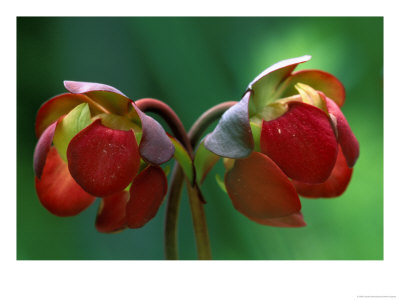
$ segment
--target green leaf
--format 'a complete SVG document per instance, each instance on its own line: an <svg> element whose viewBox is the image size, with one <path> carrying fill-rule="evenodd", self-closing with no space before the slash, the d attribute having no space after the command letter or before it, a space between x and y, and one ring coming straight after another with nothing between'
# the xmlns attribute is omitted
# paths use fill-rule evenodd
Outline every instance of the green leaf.
<svg viewBox="0 0 400 300"><path fill-rule="evenodd" d="M198 185L201 185L205 178L208 173L217 162L218 161L220 157L217 155L208 150L204 145L204 141L202 142L201 142L197 149L195 154L194 163L196 175L196 181Z"/></svg>
<svg viewBox="0 0 400 300"><path fill-rule="evenodd" d="M186 150L178 140L171 136L169 136L170 139L175 149L174 156L176 160L180 165L185 175L189 180L192 184L194 180L194 172L193 163L191 158Z"/></svg>
<svg viewBox="0 0 400 300"><path fill-rule="evenodd" d="M67 162L67 156L66 154L68 145L72 138L83 129L88 126L91 122L91 117L88 103L82 103L69 112L57 126L54 135L53 139L53 143L57 150L63 160Z"/></svg>

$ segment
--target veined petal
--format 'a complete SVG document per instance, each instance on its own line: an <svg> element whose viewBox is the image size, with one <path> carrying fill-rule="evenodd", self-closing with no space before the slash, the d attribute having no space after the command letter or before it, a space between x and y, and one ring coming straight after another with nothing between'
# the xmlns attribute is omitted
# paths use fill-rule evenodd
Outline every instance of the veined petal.
<svg viewBox="0 0 400 300"><path fill-rule="evenodd" d="M343 153L346 158L347 163L349 167L353 167L358 158L359 154L359 144L347 121L345 117L336 103L332 100L326 97L326 102L329 113L333 114L336 118L337 123L338 139L343 151Z"/></svg>
<svg viewBox="0 0 400 300"><path fill-rule="evenodd" d="M42 173L43 169L46 161L47 155L50 149L52 142L55 130L58 122L57 121L53 123L43 132L43 133L40 137L37 144L36 145L34 153L34 168L35 174L40 180Z"/></svg>
<svg viewBox="0 0 400 300"><path fill-rule="evenodd" d="M268 218L274 218L288 216L301 210L301 204L296 191L294 187L287 177L271 159L262 153L254 152L248 158L236 160L233 168L228 171L225 176L225 182L226 188L235 208L240 212L249 218L263 219Z"/></svg>
<svg viewBox="0 0 400 300"><path fill-rule="evenodd" d="M101 197L109 196L122 190L131 182L139 169L140 159L137 142L134 134L132 130L126 131L107 128L101 124L101 120L99 118L75 136L71 141L67 150L68 167L72 176L82 188L91 194Z"/></svg>
<svg viewBox="0 0 400 300"><path fill-rule="evenodd" d="M248 107L250 92L247 92L242 99L242 100L227 110L222 116L214 131L206 137L204 143L206 148L210 151L222 157L237 158L244 158L251 154L254 146L254 143L249 120Z"/></svg>
<svg viewBox="0 0 400 300"><path fill-rule="evenodd" d="M117 93L126 97L122 92L115 88L109 85L98 83L87 82L73 81L66 81L68 80L64 81L64 85L67 90L74 94L81 94L93 91L107 91L115 93Z"/></svg>
<svg viewBox="0 0 400 300"><path fill-rule="evenodd" d="M301 212L297 212L288 216L277 218L267 218L263 219L255 218L249 218L252 220L262 225L265 225L277 227L303 227L307 225L304 220L303 216Z"/></svg>
<svg viewBox="0 0 400 300"><path fill-rule="evenodd" d="M44 103L40 108L37 114L35 126L36 137L40 137L43 131L51 124L58 120L62 116L68 114L73 108L82 103L87 102L87 98L83 95L77 94L62 94L51 99ZM89 103L90 109L93 115L95 115L102 112Z"/></svg>
<svg viewBox="0 0 400 300"><path fill-rule="evenodd" d="M296 68L298 64L305 62L311 59L311 56L305 54L305 56L284 60L277 63L271 66L265 70L260 74L249 84L248 89L252 91L252 96L249 111L250 109L250 117L257 112L261 111L264 106L280 97L281 92L278 89L280 85L292 72Z"/></svg>
<svg viewBox="0 0 400 300"><path fill-rule="evenodd" d="M343 106L345 99L345 90L343 84L333 75L329 73L319 70L302 70L296 72L292 74L288 80L286 90L282 96L282 97L286 97L297 94L297 92L294 86L298 83L306 84L310 86L314 89L322 92L328 97L334 100L339 107Z"/></svg>
<svg viewBox="0 0 400 300"><path fill-rule="evenodd" d="M79 213L91 205L96 198L84 191L74 180L69 173L67 164L63 161L54 147L52 147L48 153L46 163L43 170L41 178L35 177L36 192L42 205L49 211L55 215L60 216L72 216Z"/></svg>
<svg viewBox="0 0 400 300"><path fill-rule="evenodd" d="M350 181L352 175L353 169L349 168L347 164L344 156L340 147L339 146L339 151L335 166L331 173L329 177L325 182L318 184L308 184L300 182L293 180L292 182L296 189L298 193L302 196L310 198L324 198L337 197L344 193Z"/></svg>
<svg viewBox="0 0 400 300"><path fill-rule="evenodd" d="M126 206L130 196L128 191L122 191L107 197L103 198L100 204L99 209L97 214L95 226L98 231L104 233L112 233L123 229L127 227L126 222Z"/></svg>
<svg viewBox="0 0 400 300"><path fill-rule="evenodd" d="M267 155L291 178L302 182L311 183L321 183L327 180L335 164L338 148L336 137L330 121L327 115L321 110L313 106L299 102L289 102L287 112L279 118L267 122L263 121L260 146L263 153Z"/></svg>
<svg viewBox="0 0 400 300"><path fill-rule="evenodd" d="M92 102L96 105L103 110L103 113L110 113L123 116L129 116L130 119L138 124L140 122L139 118L136 112L130 104L134 102L117 89L111 86L103 84L97 83L86 82L72 81L64 81L64 85L67 90L74 94L81 94L90 99L86 101Z"/></svg>
<svg viewBox="0 0 400 300"><path fill-rule="evenodd" d="M149 166L136 176L130 188L130 199L127 205L126 211L127 223L130 228L139 228L143 226L155 216L167 192L167 179L162 169L158 166Z"/></svg>

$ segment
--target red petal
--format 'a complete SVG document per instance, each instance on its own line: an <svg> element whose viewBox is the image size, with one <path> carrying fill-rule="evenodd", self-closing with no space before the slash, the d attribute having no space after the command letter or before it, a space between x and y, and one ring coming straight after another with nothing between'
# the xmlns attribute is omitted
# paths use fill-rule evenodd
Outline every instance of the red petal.
<svg viewBox="0 0 400 300"><path fill-rule="evenodd" d="M42 173L46 160L46 158L51 146L54 134L56 128L57 122L54 122L46 129L40 137L38 142L35 148L34 155L34 167L35 175L39 178L41 178Z"/></svg>
<svg viewBox="0 0 400 300"><path fill-rule="evenodd" d="M280 117L271 121L263 121L260 144L262 152L269 156L290 178L308 183L320 183L326 181L330 174L335 164L338 148L336 137L329 118L323 111L313 106L299 102L289 102L288 111Z"/></svg>
<svg viewBox="0 0 400 300"><path fill-rule="evenodd" d="M277 227L302 227L306 226L303 216L301 212L297 212L288 216L277 218L269 218L265 219L251 218L250 219L262 225L265 225Z"/></svg>
<svg viewBox="0 0 400 300"><path fill-rule="evenodd" d="M226 188L235 208L247 217L260 219L281 217L290 215L301 210L301 204L295 189L287 177L271 159L262 153L254 152L247 158L236 160L233 168L226 173L225 178Z"/></svg>
<svg viewBox="0 0 400 300"><path fill-rule="evenodd" d="M44 207L52 213L58 216L72 216L78 214L92 204L95 199L95 197L85 192L74 180L71 176L68 170L67 164L63 161L54 147L52 147L48 153L46 163L44 167L41 179L35 178L36 191L40 201Z"/></svg>
<svg viewBox="0 0 400 300"><path fill-rule="evenodd" d="M344 87L340 81L333 75L329 73L319 70L302 70L292 74L290 77L287 90L282 97L286 97L292 95L299 94L293 86L298 82L306 84L310 86L314 89L322 92L328 97L334 100L340 107L344 104L345 98L345 91Z"/></svg>
<svg viewBox="0 0 400 300"><path fill-rule="evenodd" d="M292 182L300 195L311 198L327 198L340 196L346 189L350 181L352 174L353 169L348 167L344 156L340 147L336 163L334 169L326 182L319 184L308 184L295 181Z"/></svg>
<svg viewBox="0 0 400 300"><path fill-rule="evenodd" d="M130 228L139 228L143 226L155 216L167 192L167 179L162 169L158 166L149 166L140 173L134 180L130 189L130 200L127 205L127 223Z"/></svg>
<svg viewBox="0 0 400 300"><path fill-rule="evenodd" d="M349 167L353 167L359 155L359 144L350 127L345 117L336 103L332 100L326 97L326 102L329 113L333 114L336 118L337 122L338 140L342 148L344 156L346 157L347 163Z"/></svg>
<svg viewBox="0 0 400 300"><path fill-rule="evenodd" d="M40 137L42 133L49 125L58 120L60 116L65 115L76 106L82 103L87 101L86 97L82 95L68 94L62 94L51 99L44 103L40 108L37 114L35 126L36 137Z"/></svg>
<svg viewBox="0 0 400 300"><path fill-rule="evenodd" d="M113 195L103 198L99 208L96 220L96 228L99 232L106 233L111 233L126 228L126 205L129 200L129 196L130 196L128 191L122 191Z"/></svg>
<svg viewBox="0 0 400 300"><path fill-rule="evenodd" d="M101 124L101 120L98 119L75 136L71 141L68 147L67 152L68 166L72 176L87 192L100 197L108 196L123 190L133 179L139 168L140 160L138 147L133 130L126 131L107 128Z"/></svg>

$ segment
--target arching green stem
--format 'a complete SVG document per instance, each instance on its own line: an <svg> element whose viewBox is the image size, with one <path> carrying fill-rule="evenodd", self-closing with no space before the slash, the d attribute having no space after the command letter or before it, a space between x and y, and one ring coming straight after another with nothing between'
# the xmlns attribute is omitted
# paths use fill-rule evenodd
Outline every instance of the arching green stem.
<svg viewBox="0 0 400 300"><path fill-rule="evenodd" d="M142 111L153 112L161 116L167 123L173 132L175 136L185 147L193 159L193 149L199 141L207 127L222 116L225 111L237 102L231 101L222 103L215 106L203 113L193 125L187 136L183 125L178 117L170 107L161 101L154 99L142 99L135 102ZM165 223L165 253L167 259L178 259L177 227L181 195L183 184L185 177L180 166L176 163L173 169L170 186L170 192L168 196L167 209ZM188 192L192 215L195 235L198 255L198 259L211 259L211 251L208 233L201 192L197 185L192 186L187 180Z"/></svg>

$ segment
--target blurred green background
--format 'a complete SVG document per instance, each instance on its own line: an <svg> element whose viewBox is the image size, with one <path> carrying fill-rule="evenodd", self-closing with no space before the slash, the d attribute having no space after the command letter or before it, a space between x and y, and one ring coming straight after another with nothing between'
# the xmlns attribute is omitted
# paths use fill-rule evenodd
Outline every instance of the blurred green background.
<svg viewBox="0 0 400 300"><path fill-rule="evenodd" d="M156 217L142 229L107 235L98 233L93 226L99 201L78 216L65 218L54 217L40 205L35 192L32 160L35 143L34 126L36 112L42 103L55 95L65 92L62 80L93 81L115 86L133 99L148 97L158 98L169 104L177 112L187 129L203 111L222 101L239 100L248 83L265 68L280 60L310 54L314 58L301 66L297 69L317 68L333 73L345 84L347 97L343 110L360 143L361 155L355 167L352 180L344 195L336 199L302 200L304 216L308 227L293 229L267 227L251 222L234 209L227 195L222 192L215 182L215 174L223 174L223 167L219 164L208 177L202 189L208 203L205 207L214 259L331 260L383 260L383 18L352 17L348 18L314 18L296 17L252 18L235 17L219 18L36 18L19 17L17 21L17 259L163 259L163 227L165 208L165 202ZM196 259L195 245L188 201L184 192L181 209L179 228L180 255L182 259Z"/></svg>

